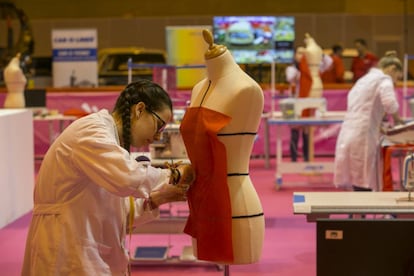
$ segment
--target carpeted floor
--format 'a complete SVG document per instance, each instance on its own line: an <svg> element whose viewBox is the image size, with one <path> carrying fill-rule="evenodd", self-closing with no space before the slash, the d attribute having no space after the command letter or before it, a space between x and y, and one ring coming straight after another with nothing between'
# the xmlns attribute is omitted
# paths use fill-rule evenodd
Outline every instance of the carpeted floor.
<svg viewBox="0 0 414 276"><path fill-rule="evenodd" d="M260 262L254 264L229 266L229 275L246 276L265 276L269 275L288 276L311 276L316 275L316 224L307 222L305 216L293 215L292 196L293 191L328 191L335 190L332 184L332 174L310 176L302 175L284 175L284 183L279 190L275 188L275 160L271 159L271 168L265 169L263 160L252 160L250 174L263 205L266 221L265 242ZM29 213L0 230L0 274L9 276L20 275L22 261L27 230L31 215ZM203 276L218 275L224 275L224 271L212 264L197 264L184 266L177 263L170 265L143 265L133 266L132 275L148 276L169 275L190 275L195 274ZM171 247L170 256L180 255L182 248L191 243L189 237L183 234L179 235L173 234L169 235L165 234L159 235L138 234L133 236L132 246L143 245L166 245Z"/></svg>

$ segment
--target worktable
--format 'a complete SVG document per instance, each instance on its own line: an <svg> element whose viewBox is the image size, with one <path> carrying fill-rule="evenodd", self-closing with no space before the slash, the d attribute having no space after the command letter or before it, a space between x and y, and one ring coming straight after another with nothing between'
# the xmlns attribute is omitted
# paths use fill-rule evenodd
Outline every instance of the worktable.
<svg viewBox="0 0 414 276"><path fill-rule="evenodd" d="M408 201L409 192L358 192L352 191L338 192L335 191L331 192L293 192L293 205L294 215L299 214L307 216L308 221L314 221L320 218L327 218L332 215L339 214L390 214L414 217L414 198Z"/></svg>
<svg viewBox="0 0 414 276"><path fill-rule="evenodd" d="M305 215L308 221L316 223L317 276L324 276L336 275L340 276L357 275L413 275L414 259L412 246L414 241L414 199L408 200L409 192L334 192L294 192L293 197L293 207L295 215ZM345 218L340 218L339 214L346 214Z"/></svg>
<svg viewBox="0 0 414 276"><path fill-rule="evenodd" d="M312 127L327 126L335 124L341 124L344 118L345 112L326 112L320 117L313 117L289 119L283 119L280 112L275 112L271 115L265 116L265 123L266 125L265 130L266 136L270 136L269 129L270 124L276 126L274 134L276 138L276 167L275 180L277 190L283 184L283 174L295 173L333 173L333 162L315 162L311 161L307 162L283 162L282 153L282 138L287 135L279 131L279 126L299 127L299 126L307 128Z"/></svg>

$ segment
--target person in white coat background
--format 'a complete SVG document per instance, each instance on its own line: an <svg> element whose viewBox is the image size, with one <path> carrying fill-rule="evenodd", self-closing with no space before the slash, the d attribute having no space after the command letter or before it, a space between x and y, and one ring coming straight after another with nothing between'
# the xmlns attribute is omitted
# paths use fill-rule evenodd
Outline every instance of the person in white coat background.
<svg viewBox="0 0 414 276"><path fill-rule="evenodd" d="M123 90L118 98L112 113L105 109L78 119L68 126L54 142L46 154L38 174L34 194L34 207L27 239L22 275L78 275L128 275L128 251L125 247L125 237L129 229L159 216L158 206L168 202L186 200L186 192L193 179L191 165L183 165L168 169L155 168L138 162L130 155L130 145L139 148L159 139L162 131L172 115L172 103L167 93L158 85L146 79L130 84Z"/></svg>
<svg viewBox="0 0 414 276"><path fill-rule="evenodd" d="M335 186L347 189L352 189L356 191L380 191L382 182L380 178L383 175L379 173L381 126L384 115L388 114L392 116L395 125L404 123L399 115L399 105L395 93L395 83L402 75L402 65L400 60L396 56L395 51L389 51L380 60L378 64L378 68L371 68L369 72L355 83L348 95L347 100L347 111L337 141L336 146L334 170L334 182Z"/></svg>

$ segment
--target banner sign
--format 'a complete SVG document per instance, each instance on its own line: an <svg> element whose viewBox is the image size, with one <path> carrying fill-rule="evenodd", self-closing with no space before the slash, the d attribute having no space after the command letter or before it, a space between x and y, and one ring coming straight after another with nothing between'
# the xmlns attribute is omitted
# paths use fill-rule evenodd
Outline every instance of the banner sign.
<svg viewBox="0 0 414 276"><path fill-rule="evenodd" d="M208 47L208 45L205 41L202 35L202 29L212 30L211 26L195 25L197 26L166 26L166 36L168 64L178 66L176 73L176 85L178 89L189 89L206 76L206 72L205 68L194 68L194 65L205 65L204 54Z"/></svg>
<svg viewBox="0 0 414 276"><path fill-rule="evenodd" d="M52 31L53 83L53 87L96 87L98 82L97 55L97 33L96 29L56 29Z"/></svg>

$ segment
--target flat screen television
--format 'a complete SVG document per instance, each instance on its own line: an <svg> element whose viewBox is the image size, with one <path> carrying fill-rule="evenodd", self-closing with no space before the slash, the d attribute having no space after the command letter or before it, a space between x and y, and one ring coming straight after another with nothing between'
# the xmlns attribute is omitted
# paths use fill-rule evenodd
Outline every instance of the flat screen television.
<svg viewBox="0 0 414 276"><path fill-rule="evenodd" d="M337 219L322 219L317 221L317 276L363 276L367 275L384 276L414 276L414 220L410 219L349 219L345 220Z"/></svg>
<svg viewBox="0 0 414 276"><path fill-rule="evenodd" d="M270 63L274 61L277 63L290 63L293 61L294 51L295 29L295 18L292 16L215 16L213 19L213 30L214 40L216 44L225 45L231 52L237 63L243 64Z"/></svg>

